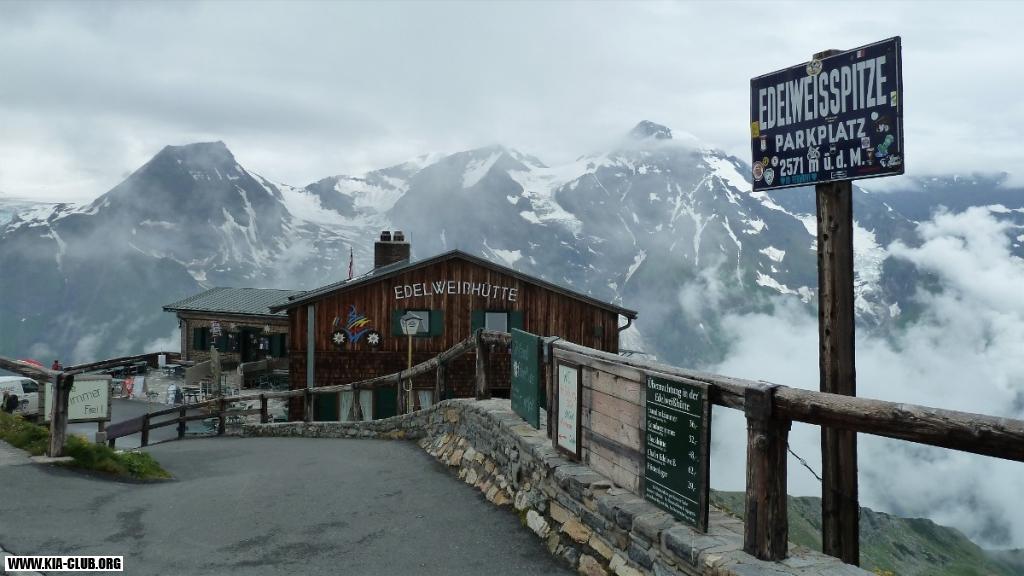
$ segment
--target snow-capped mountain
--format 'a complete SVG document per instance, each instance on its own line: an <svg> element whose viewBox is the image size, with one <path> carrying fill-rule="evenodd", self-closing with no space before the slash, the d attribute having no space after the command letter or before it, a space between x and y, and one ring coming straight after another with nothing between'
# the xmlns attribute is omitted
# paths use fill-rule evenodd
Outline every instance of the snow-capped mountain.
<svg viewBox="0 0 1024 576"><path fill-rule="evenodd" d="M18 210L0 229L0 265L6 272L0 279L0 350L5 354L60 359L73 362L140 350L157 338L170 338L175 326L173 318L160 310L162 305L212 286L313 287L347 267L348 239L361 239L364 233L344 221L330 226L297 218L286 208L287 196L299 203L311 195L278 185L242 168L222 142L173 147L169 145L115 188L85 206L56 205L48 209ZM365 241L355 247L365 259Z"/></svg>
<svg viewBox="0 0 1024 576"><path fill-rule="evenodd" d="M117 186L88 205L15 206L0 199L0 211L15 214L0 224L0 354L79 361L138 350L173 333L174 321L160 306L210 286L245 286L302 289L338 280L347 272L348 248L354 248L357 272L371 267L372 242L380 229L405 229L417 258L459 248L640 311L639 321L624 334L624 348L642 348L667 360L691 365L714 360L726 349L718 323L721 313L767 310L779 295L814 305L816 284L814 197L811 188L751 194L746 163L713 149L674 140L670 128L642 121L612 149L554 167L509 147L493 146L445 155L432 155L358 176L332 176L300 188L272 182L239 165L223 142L168 147ZM889 258L884 247L897 238L914 244L913 221L930 212L910 192L878 194L855 190L857 311L866 325L882 327L898 318L919 283L911 267Z"/></svg>

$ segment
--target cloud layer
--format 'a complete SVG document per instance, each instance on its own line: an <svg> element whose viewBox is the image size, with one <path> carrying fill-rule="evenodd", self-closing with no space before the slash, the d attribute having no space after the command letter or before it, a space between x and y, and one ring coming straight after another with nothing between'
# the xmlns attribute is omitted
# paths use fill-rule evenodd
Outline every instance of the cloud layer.
<svg viewBox="0 0 1024 576"><path fill-rule="evenodd" d="M1023 147L1014 127L1024 123L1024 103L1017 97L1024 82L1015 59L1024 42L1016 29L1024 10L1015 3L944 5L940 11L927 4L834 4L824 11L807 4L716 3L269 3L6 3L0 21L0 126L0 194L45 199L90 199L110 188L166 144L224 139L244 163L272 178L300 186L335 173L359 173L428 152L453 151L498 142L522 148L555 163L601 147L643 118L653 119L746 158L749 78L801 62L824 47L850 48L895 35L903 35L908 168L912 173L1016 170Z"/></svg>
<svg viewBox="0 0 1024 576"><path fill-rule="evenodd" d="M856 355L858 396L1024 419L1024 310L1024 261L1010 254L1009 227L986 208L973 208L958 214L940 213L917 229L923 243L915 248L898 243L888 247L891 256L912 262L922 271L936 276L941 292L919 292L916 299L925 305L923 315L892 338L884 339L858 333ZM862 435L859 442L862 505L906 516L930 518L940 523L957 527L980 542L995 547L1024 547L1024 474L1022 464ZM818 389L817 320L800 307L780 302L774 315L727 316L723 324L735 341L729 358L714 368L716 372L811 389ZM723 455L714 463L713 484L742 490L744 437L735 433L744 426L741 414L719 409L715 433L720 440L714 453ZM819 428L794 424L790 445L820 473ZM820 495L820 484L791 457L790 462L790 494Z"/></svg>

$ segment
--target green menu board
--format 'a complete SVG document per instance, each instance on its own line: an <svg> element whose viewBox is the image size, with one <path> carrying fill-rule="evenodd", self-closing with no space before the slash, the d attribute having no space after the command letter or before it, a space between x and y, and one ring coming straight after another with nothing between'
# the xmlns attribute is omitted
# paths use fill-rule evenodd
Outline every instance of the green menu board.
<svg viewBox="0 0 1024 576"><path fill-rule="evenodd" d="M514 411L535 428L539 428L540 424L538 408L541 395L541 365L540 361L541 339L536 335L517 329L512 329L511 403Z"/></svg>
<svg viewBox="0 0 1024 576"><path fill-rule="evenodd" d="M707 385L697 382L647 377L645 410L646 418L644 492L646 499L686 523L703 532L707 531L709 496L710 405Z"/></svg>

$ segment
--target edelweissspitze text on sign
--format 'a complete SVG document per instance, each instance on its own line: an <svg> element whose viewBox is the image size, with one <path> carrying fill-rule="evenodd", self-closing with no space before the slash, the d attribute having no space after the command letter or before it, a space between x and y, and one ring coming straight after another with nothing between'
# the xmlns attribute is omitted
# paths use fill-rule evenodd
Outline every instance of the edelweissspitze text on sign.
<svg viewBox="0 0 1024 576"><path fill-rule="evenodd" d="M755 78L751 80L751 104L752 180L755 191L899 174L904 172L902 121L902 75L900 38L897 37Z"/></svg>

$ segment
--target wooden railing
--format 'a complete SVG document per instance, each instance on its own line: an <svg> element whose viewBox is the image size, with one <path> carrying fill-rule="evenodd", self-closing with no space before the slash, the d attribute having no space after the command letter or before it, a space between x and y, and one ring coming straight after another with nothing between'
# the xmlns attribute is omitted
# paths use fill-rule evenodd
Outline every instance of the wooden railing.
<svg viewBox="0 0 1024 576"><path fill-rule="evenodd" d="M688 370L664 364L603 352L559 340L549 343L551 356L636 381L637 374L683 378L707 384L713 404L745 412L748 428L744 550L762 560L780 560L786 557L788 542L787 496L786 491L788 432L793 421L946 448L1024 462L1024 421L971 413L812 391Z"/></svg>
<svg viewBox="0 0 1024 576"><path fill-rule="evenodd" d="M62 456L67 436L68 403L75 376L83 373L100 371L104 369L127 365L144 360L150 366L157 366L158 356L165 355L169 358L180 358L180 353L162 352L152 352L139 355L123 357L68 367L55 371L26 362L0 356L0 368L40 381L52 382L55 397L52 403L50 418L50 435L47 454L53 457Z"/></svg>
<svg viewBox="0 0 1024 576"><path fill-rule="evenodd" d="M428 373L435 372L435 398L440 398L443 392L448 389L447 374L448 363L472 351L476 352L476 398L490 398L490 381L486 368L490 345L510 345L511 339L509 334L478 330L475 334L456 344L441 354L405 370L376 378L345 384L248 395L226 396L153 412L108 426L106 432L107 443L113 448L118 438L141 433L141 446L148 446L150 430L173 425L178 425L178 439L184 438L188 421L218 418L217 434L224 434L228 417L260 414L261 423L269 422L268 400L275 398L302 398L304 421L313 421L313 407L316 395L391 387L396 389L399 413L407 413L406 397L401 384ZM240 402L250 402L258 398L260 402L260 409L238 410L230 406ZM362 419L362 410L358 394L353 394L352 419ZM174 414L175 418L160 419ZM199 414L188 414L198 410Z"/></svg>

